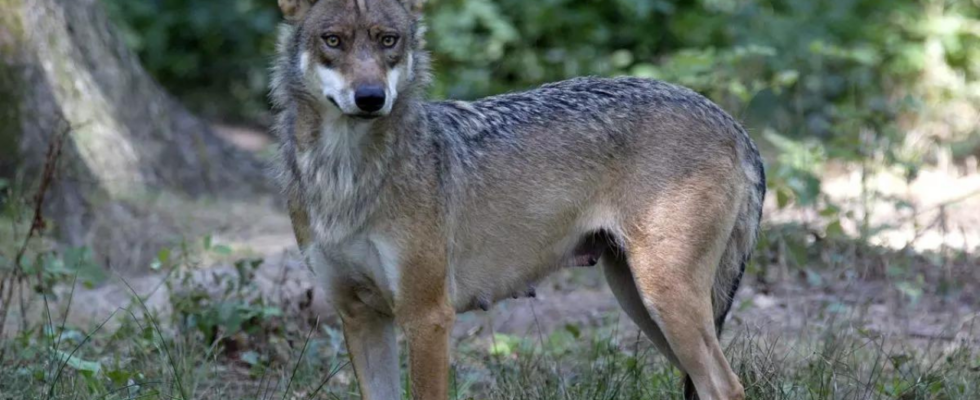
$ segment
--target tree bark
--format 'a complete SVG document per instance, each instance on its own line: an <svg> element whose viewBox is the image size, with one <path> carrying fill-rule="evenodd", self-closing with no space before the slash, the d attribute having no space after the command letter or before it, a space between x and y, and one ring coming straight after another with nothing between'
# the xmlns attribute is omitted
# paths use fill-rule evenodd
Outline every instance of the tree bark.
<svg viewBox="0 0 980 400"><path fill-rule="evenodd" d="M191 114L155 83L141 67L136 56L125 47L97 0L0 0L0 176L18 176L29 182L40 173L49 143L65 132L58 176L48 197L47 217L55 220L59 236L73 245L84 245L93 218L110 204L129 201L157 191L175 192L192 196L241 196L270 188L260 163L248 154L231 147L213 133L209 126Z"/></svg>

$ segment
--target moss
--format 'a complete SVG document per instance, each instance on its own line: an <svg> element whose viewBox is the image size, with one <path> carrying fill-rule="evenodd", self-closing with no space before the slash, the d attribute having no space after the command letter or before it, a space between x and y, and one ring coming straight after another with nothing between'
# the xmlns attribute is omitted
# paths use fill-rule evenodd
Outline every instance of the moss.
<svg viewBox="0 0 980 400"><path fill-rule="evenodd" d="M19 137L22 131L21 104L23 85L21 81L21 72L17 62L19 43L25 38L19 10L22 0L0 0L0 177L10 177L17 162L19 150Z"/></svg>
<svg viewBox="0 0 980 400"><path fill-rule="evenodd" d="M19 144L19 137L22 131L22 124L20 112L20 102L22 94L22 86L19 80L19 72L17 67L12 66L5 62L0 62L0 177L10 177L18 160Z"/></svg>
<svg viewBox="0 0 980 400"><path fill-rule="evenodd" d="M0 0L0 29L12 39L12 43L5 43L6 39L0 39L0 56L5 56L12 48L12 46L22 40L24 36L24 31L23 24L20 17L20 10L23 0Z"/></svg>

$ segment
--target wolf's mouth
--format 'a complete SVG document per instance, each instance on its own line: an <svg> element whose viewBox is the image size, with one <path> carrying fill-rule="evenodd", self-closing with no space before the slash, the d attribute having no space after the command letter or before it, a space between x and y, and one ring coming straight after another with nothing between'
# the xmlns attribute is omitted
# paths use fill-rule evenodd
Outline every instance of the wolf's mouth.
<svg viewBox="0 0 980 400"><path fill-rule="evenodd" d="M383 115L379 113L360 113L352 114L344 113L346 116L357 119L367 121L377 119ZM327 96L328 101L340 110L344 110L340 106L338 102L331 96Z"/></svg>

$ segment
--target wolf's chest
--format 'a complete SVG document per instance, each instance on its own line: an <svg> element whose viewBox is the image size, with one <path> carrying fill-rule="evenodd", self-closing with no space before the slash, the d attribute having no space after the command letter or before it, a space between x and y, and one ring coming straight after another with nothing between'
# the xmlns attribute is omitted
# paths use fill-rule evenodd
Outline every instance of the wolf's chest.
<svg viewBox="0 0 980 400"><path fill-rule="evenodd" d="M400 271L400 256L402 252L398 244L385 235L377 232L355 234L339 244L316 244L317 257L311 257L316 274L325 280L328 288L336 290L340 284L347 289L353 289L353 293L359 300L380 311L389 311L398 294Z"/></svg>

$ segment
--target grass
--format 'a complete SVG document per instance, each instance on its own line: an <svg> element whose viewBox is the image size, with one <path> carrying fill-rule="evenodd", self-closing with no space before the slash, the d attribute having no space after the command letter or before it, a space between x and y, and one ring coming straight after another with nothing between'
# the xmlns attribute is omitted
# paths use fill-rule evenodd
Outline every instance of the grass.
<svg viewBox="0 0 980 400"><path fill-rule="evenodd" d="M159 254L154 266L167 272L158 286L172 294L162 309L146 304L151 294L129 289L133 301L91 326L69 326L75 291L44 290L42 317L22 320L33 321L9 334L0 346L0 400L15 399L349 399L360 398L341 335L335 326L260 296L254 281L261 260L239 259L229 274L207 273L210 279L200 280L193 278L212 253L225 254L229 251L206 237L201 243L185 244ZM845 399L972 400L980 398L980 348L976 339L940 337L924 340L885 336L867 328L862 315L843 315L837 323L834 316L800 332L788 332L785 327L759 328L733 324L726 336L728 358L747 389L748 399L829 400ZM681 375L630 325L620 325L618 312L592 327L571 325L543 328L538 324L524 335L481 333L459 339L454 346L452 389L454 399L508 400L633 399L682 399ZM57 269L44 273L48 281L58 281L70 289L81 285L78 272L71 276ZM972 258L951 260L968 274ZM917 296L939 296L927 282ZM906 258L905 253L873 254L877 257ZM70 265L79 263L62 260L51 265ZM823 246L839 254L840 248L827 244ZM66 304L60 312L54 304ZM901 274L895 283L906 282Z"/></svg>
<svg viewBox="0 0 980 400"><path fill-rule="evenodd" d="M236 349L236 332L224 332L211 339L195 326L179 326L187 316L174 314L165 322L137 296L133 304L87 330L64 325L64 316L52 318L5 341L0 366L0 399L337 399L360 398L338 331L316 320L303 330L274 330L261 335L262 321L242 328L266 340ZM811 336L787 337L757 329L737 328L728 341L727 353L746 388L749 399L901 399L969 400L980 398L980 350L965 343L958 346L938 342L912 345L845 326L830 326ZM669 366L644 337L633 331L620 331L614 317L601 327L582 329L570 325L552 332L533 331L523 336L497 334L482 338L465 339L456 344L452 384L455 399L516 399L539 400L596 399L682 399L679 371Z"/></svg>
<svg viewBox="0 0 980 400"><path fill-rule="evenodd" d="M932 354L908 347L889 347L885 338L851 336L845 331L831 329L811 341L783 342L758 331L741 330L726 348L728 356L746 388L748 399L980 399L980 360L975 349L962 347L951 351ZM504 360L494 360L492 355L482 358L489 370L489 379L483 392L475 398L500 399L683 399L680 385L681 375L650 347L645 338L617 339L602 334L578 339L575 346L560 350L532 346L516 351Z"/></svg>
<svg viewBox="0 0 980 400"><path fill-rule="evenodd" d="M163 309L148 306L149 293L139 293L130 286L131 303L91 326L70 326L74 292L45 291L43 317L10 334L0 347L0 400L15 399L347 399L360 397L338 328L258 295L254 280L261 260L245 259L234 262L233 274L208 273L209 280L193 278L212 253L225 254L229 251L207 237L200 243L187 243L160 253L154 265L166 273L158 286L173 294ZM885 336L866 329L862 314L821 321L803 332L732 325L725 339L728 357L744 385L749 399L828 400L846 399L973 400L980 398L980 344L973 338L915 340ZM451 380L454 399L508 400L633 399L682 399L681 375L630 325L619 324L619 312L595 326L568 325L543 329L539 324L524 335L481 333L459 339L455 345ZM78 275L52 274L48 277L74 289ZM49 304L68 304L61 312L52 309ZM905 258L902 252L893 256L876 254L891 259ZM923 294L937 296L927 286ZM824 245L840 254L839 247Z"/></svg>

